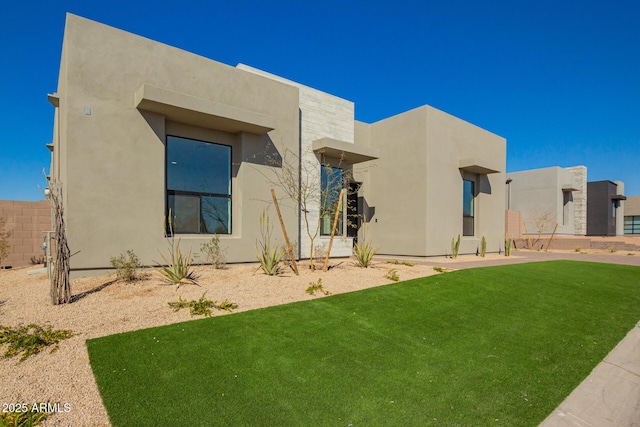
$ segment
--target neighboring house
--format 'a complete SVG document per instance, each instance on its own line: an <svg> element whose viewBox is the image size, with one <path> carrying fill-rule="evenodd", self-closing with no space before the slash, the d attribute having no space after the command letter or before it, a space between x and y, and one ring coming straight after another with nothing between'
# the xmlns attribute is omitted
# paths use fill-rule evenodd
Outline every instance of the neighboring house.
<svg viewBox="0 0 640 427"><path fill-rule="evenodd" d="M626 198L624 195L624 184L620 181L611 182L613 181L604 180L604 181L587 182L587 235L592 236L615 236L624 234L624 220L625 210L624 201Z"/></svg>
<svg viewBox="0 0 640 427"><path fill-rule="evenodd" d="M25 201L0 200L0 216L6 223L3 231L11 233L7 239L9 246L9 255L0 266L13 268L32 264L30 259L41 260L45 256L42 246L46 239L47 232L51 230L51 213L49 201L45 200L35 202Z"/></svg>
<svg viewBox="0 0 640 427"><path fill-rule="evenodd" d="M354 103L244 65L233 67L70 14L66 22L57 93L48 96L55 108L51 180L61 184L73 275L110 269L109 258L132 248L146 265L159 258L158 250L167 250L165 220L169 213L176 218L174 230L182 239L182 248L195 251L216 232L227 251L228 262L255 261L254 247L259 234L259 215L271 202L272 178L290 153L311 167L299 167L291 177L291 183L314 182L323 187L330 181L343 181L349 203L339 216L338 236L333 243L332 256L350 256L353 239L362 237L361 217L370 221L370 236L383 254L428 256L449 253L451 238L462 234L461 253L475 253L484 234L491 252L503 249L506 140L427 105L372 124L354 121ZM284 202L281 209L290 238L298 243L299 256L306 258L310 243L302 223L301 207ZM338 196L334 192L306 207L308 215L317 222L320 202L332 204ZM326 246L334 216L326 215L315 245ZM278 197L284 200L284 191L275 187Z"/></svg>
<svg viewBox="0 0 640 427"><path fill-rule="evenodd" d="M520 211L523 224L530 235L549 235L556 231L556 235L583 236L587 233L587 170L585 166L566 167L552 167L508 173L506 181L506 206L508 211Z"/></svg>
<svg viewBox="0 0 640 427"><path fill-rule="evenodd" d="M629 196L624 203L624 234L630 235L635 234L640 235L640 196Z"/></svg>

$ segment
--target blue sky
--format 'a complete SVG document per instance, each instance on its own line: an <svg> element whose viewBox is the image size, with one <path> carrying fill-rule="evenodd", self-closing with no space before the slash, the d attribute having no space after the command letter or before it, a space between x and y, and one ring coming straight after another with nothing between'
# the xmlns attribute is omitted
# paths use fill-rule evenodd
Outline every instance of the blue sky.
<svg viewBox="0 0 640 427"><path fill-rule="evenodd" d="M544 0L428 1L242 1L94 1L63 1L5 2L0 20L0 34L3 62L0 73L3 101L0 106L0 199L35 200L43 198L37 186L47 186L41 171L49 168L50 156L45 146L52 138L53 109L45 95L56 90L65 14L69 12L232 65L242 62L355 102L356 119L370 123L426 103L507 138L507 171L553 166L586 165L589 181L608 179L625 181L625 195L640 195L640 4L637 0L581 1Z"/></svg>

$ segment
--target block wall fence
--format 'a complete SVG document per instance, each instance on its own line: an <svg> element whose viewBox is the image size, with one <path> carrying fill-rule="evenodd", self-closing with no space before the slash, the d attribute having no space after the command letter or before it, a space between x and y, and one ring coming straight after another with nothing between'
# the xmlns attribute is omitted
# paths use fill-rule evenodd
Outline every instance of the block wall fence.
<svg viewBox="0 0 640 427"><path fill-rule="evenodd" d="M13 268L30 265L31 257L42 258L44 253L41 247L44 241L45 232L51 230L51 213L49 201L45 200L34 202L20 201L0 200L0 216L6 221L4 230L11 233L7 240L10 246L8 258L3 261L1 267L9 267Z"/></svg>

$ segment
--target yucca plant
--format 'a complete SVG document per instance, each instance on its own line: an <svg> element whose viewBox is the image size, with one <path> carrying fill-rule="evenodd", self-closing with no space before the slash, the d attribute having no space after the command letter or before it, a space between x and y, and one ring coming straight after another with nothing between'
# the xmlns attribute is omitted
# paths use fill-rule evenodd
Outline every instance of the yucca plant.
<svg viewBox="0 0 640 427"><path fill-rule="evenodd" d="M173 230L173 221L170 210L167 222L169 237L169 254L167 258L161 253L160 253L165 265L158 265L157 270L163 277L164 281L170 284L175 285L177 290L183 284L191 284L200 286L197 282L197 277L191 266L191 251L185 254L180 251L180 238L176 242Z"/></svg>
<svg viewBox="0 0 640 427"><path fill-rule="evenodd" d="M511 254L511 252L513 240L512 238L509 238L505 240L505 256L510 256Z"/></svg>
<svg viewBox="0 0 640 427"><path fill-rule="evenodd" d="M267 212L263 210L260 217L260 224L261 240L256 243L255 250L261 268L265 274L273 276L282 273L282 268L280 264L283 260L285 255L285 250L281 245L277 244L273 245L271 241L273 228L270 222L270 217L265 213Z"/></svg>
<svg viewBox="0 0 640 427"><path fill-rule="evenodd" d="M483 235L481 239L480 248L480 256L485 258L487 245L486 239L487 238Z"/></svg>
<svg viewBox="0 0 640 427"><path fill-rule="evenodd" d="M451 246L452 254L452 258L457 258L459 252L461 237L459 233L456 241L453 237L452 239Z"/></svg>
<svg viewBox="0 0 640 427"><path fill-rule="evenodd" d="M368 224L365 218L362 225L362 241L359 240L354 246L353 253L356 259L356 265L359 267L366 268L370 265L377 250L367 238L366 233Z"/></svg>

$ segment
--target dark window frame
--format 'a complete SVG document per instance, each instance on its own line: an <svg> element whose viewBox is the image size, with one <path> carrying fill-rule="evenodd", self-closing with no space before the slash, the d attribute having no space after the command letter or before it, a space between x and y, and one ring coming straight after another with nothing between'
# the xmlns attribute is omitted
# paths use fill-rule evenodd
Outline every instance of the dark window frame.
<svg viewBox="0 0 640 427"><path fill-rule="evenodd" d="M462 236L475 236L475 214L476 206L475 207L476 192L475 191L476 183L474 179L463 179L463 187L462 191L463 195L462 199L463 207L462 211L463 231ZM470 209L466 209L465 205L467 194L467 184L465 183L470 183L470 187L471 193L469 201L470 203ZM467 214L467 210L469 211Z"/></svg>
<svg viewBox="0 0 640 427"><path fill-rule="evenodd" d="M325 209L324 207L326 202L325 198L328 190L325 190L325 185L324 172L328 169L333 171L338 170L340 171L340 175L341 187L337 188L337 194L334 196L337 201L341 189L345 189L345 170L340 167L336 167L325 165L321 165L320 175L321 173L320 186L321 184L320 210L320 236L330 236L335 216L335 209ZM345 200L342 200L339 219L336 229L335 236L344 236L344 224ZM326 231L326 225L328 225L328 231Z"/></svg>
<svg viewBox="0 0 640 427"><path fill-rule="evenodd" d="M172 226L167 225L166 234L170 235L172 230L174 234L185 234L208 235L218 234L231 235L233 222L232 181L232 146L215 142L196 139L178 135L168 134L165 139L165 218L172 216ZM229 167L228 172L228 194L210 192L169 189L169 159L168 151L171 138L178 138L182 140L213 145L228 148ZM173 205L175 206L175 196L195 196L199 197L198 227L198 232L190 231L183 231L176 229L175 212L170 212L172 203L170 201L171 197L174 197ZM210 232L206 228L205 214L203 210L204 202L205 198L226 199L228 204L228 215L226 227L220 220L219 222L226 228L226 232Z"/></svg>
<svg viewBox="0 0 640 427"><path fill-rule="evenodd" d="M640 215L628 215L624 217L624 234L640 234Z"/></svg>

